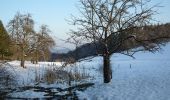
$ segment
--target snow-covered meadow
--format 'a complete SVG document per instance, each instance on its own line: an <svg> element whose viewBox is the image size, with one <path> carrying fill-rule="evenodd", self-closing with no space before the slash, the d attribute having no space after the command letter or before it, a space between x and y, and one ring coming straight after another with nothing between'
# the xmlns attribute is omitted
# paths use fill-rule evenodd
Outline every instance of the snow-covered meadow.
<svg viewBox="0 0 170 100"><path fill-rule="evenodd" d="M111 59L113 74L112 72L113 77L112 82L108 84L103 84L102 81L102 75L96 78L94 81L96 81L94 86L89 88L83 92L78 92L80 99L95 100L170 100L170 61L169 63L170 57L170 46L168 43L160 52L156 52L155 54L144 52L146 53L140 52L135 55L136 59L133 59L123 55L117 54L113 55ZM102 62L102 59L99 59L99 57L92 59L93 63ZM96 69L98 69L97 67L96 65Z"/></svg>
<svg viewBox="0 0 170 100"><path fill-rule="evenodd" d="M85 73L88 77L75 82L74 80L71 85L85 83L93 83L96 84L88 88L83 91L78 90L74 91L80 100L118 100L170 100L170 61L169 63L170 57L170 43L164 47L161 51L154 54L146 52L140 52L135 55L136 59L131 58L123 55L117 54L112 55L111 59L112 71L113 69L112 78L112 82L108 84L103 84L102 67L102 57L96 57L89 60L82 61L72 65L69 65L63 69L65 70L74 72L76 71L80 73ZM66 83L61 83L55 82L52 84L48 84L44 82L35 82L36 77L42 78L48 68L58 68L63 64L60 62L40 62L37 64L31 64L31 62L26 62L26 69L19 66L19 61L13 61L8 63L5 67L12 73L16 76L17 84L20 86L36 86L47 87L66 88L70 86ZM44 92L36 92L32 90L25 90L27 91L13 92L7 95L23 98L41 98L45 97L46 93ZM60 94L65 94L65 92L60 92ZM13 65L11 66L8 65Z"/></svg>

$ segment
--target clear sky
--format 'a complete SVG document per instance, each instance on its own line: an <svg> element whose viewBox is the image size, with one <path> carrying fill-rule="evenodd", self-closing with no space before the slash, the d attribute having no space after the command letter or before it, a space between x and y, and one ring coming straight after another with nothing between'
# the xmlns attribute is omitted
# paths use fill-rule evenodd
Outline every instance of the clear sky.
<svg viewBox="0 0 170 100"><path fill-rule="evenodd" d="M48 25L52 32L55 37L62 38L64 39L66 36L65 34L68 32L71 27L66 20L67 19L69 19L71 14L76 15L78 14L78 11L76 5L76 3L77 5L79 0L0 0L0 20L2 20L5 26L6 26L9 21L10 20L11 20L18 11L21 13L25 14L26 13L31 13L33 18L35 22L36 30L41 24L45 24ZM153 4L159 3L160 2L163 7L157 9L160 14L156 16L157 20L159 20L161 23L170 22L170 0L152 0Z"/></svg>
<svg viewBox="0 0 170 100"><path fill-rule="evenodd" d="M6 25L14 16L18 11L23 14L27 13L31 13L33 18L35 22L35 26L38 27L42 24L47 24L55 36L57 37L64 38L66 31L67 33L70 27L70 26L66 20L67 19L69 19L71 14L77 13L76 4L79 1L77 0L0 0L0 18L3 22Z"/></svg>

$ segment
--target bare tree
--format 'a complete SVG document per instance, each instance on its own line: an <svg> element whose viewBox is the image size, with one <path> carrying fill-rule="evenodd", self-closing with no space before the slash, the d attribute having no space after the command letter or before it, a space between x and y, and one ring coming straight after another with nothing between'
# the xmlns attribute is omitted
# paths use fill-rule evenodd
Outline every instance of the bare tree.
<svg viewBox="0 0 170 100"><path fill-rule="evenodd" d="M27 53L29 50L30 45L29 47L30 38L33 36L34 32L34 22L30 14L23 14L17 13L13 19L9 22L8 26L8 30L11 35L12 40L14 45L15 45L17 49L16 54L17 52L17 58L20 58L21 62L21 66L24 67L25 58L27 55Z"/></svg>
<svg viewBox="0 0 170 100"><path fill-rule="evenodd" d="M158 6L156 5L148 7L148 3L149 4L151 0L80 0L80 5L79 10L82 16L78 17L73 16L71 21L73 25L77 25L77 32L73 32L72 35L74 35L77 37L83 37L87 39L88 41L96 43L100 43L103 47L99 49L102 49L103 63L103 71L104 83L108 83L110 82L112 77L112 73L110 63L110 56L121 47L124 43L132 41L137 41L135 42L141 43L139 44L145 48L141 48L143 49L130 50L131 48L125 50L127 51L123 52L119 52L121 53L132 57L132 56L135 52L143 50L147 50L152 51L157 50L157 46L148 44L149 43L145 41L151 41L153 40L148 40L144 38L140 38L137 33L143 33L137 30L138 28L143 29L141 28L147 25L149 25L153 21L152 16L157 13L153 9Z"/></svg>
<svg viewBox="0 0 170 100"><path fill-rule="evenodd" d="M51 31L49 29L47 25L43 25L40 27L40 31L37 33L35 35L33 39L32 48L32 53L34 54L33 57L33 61L37 61L35 62L38 63L39 59L46 61L48 56L49 59L50 53L50 48L55 45L55 42L51 36L49 35Z"/></svg>
<svg viewBox="0 0 170 100"><path fill-rule="evenodd" d="M68 59L72 59L73 61L73 58L75 63L78 59L78 51L77 50L78 48L82 43L84 39L81 37L77 37L73 34L75 34L75 31L71 30L70 29L70 33L67 35L71 36L64 42L72 44L75 46L75 55L71 55L74 56L72 58L68 58Z"/></svg>

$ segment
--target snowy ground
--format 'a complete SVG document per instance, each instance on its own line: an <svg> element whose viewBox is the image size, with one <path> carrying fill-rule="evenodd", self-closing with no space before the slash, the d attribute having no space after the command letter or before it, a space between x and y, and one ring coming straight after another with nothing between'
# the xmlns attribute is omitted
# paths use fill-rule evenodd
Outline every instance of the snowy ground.
<svg viewBox="0 0 170 100"><path fill-rule="evenodd" d="M80 80L80 83L85 82L91 82L95 83L95 85L86 89L85 91L76 91L77 95L80 100L84 99L91 100L170 100L170 61L169 63L170 57L170 43L159 53L154 54L150 53L144 53L140 52L135 55L136 59L129 58L123 55L115 54L111 57L111 62L113 73L113 78L111 83L107 84L103 84L102 67L102 57L96 57L88 61L84 61L76 63L76 64L69 67L65 68L65 70L73 71L77 71L81 73L84 73L90 77L84 80ZM17 75L18 84L25 86L35 86L35 76L42 76L49 67L57 67L61 66L61 62L41 62L36 65L29 63L31 62L26 62L26 69L21 68L18 61L9 62L14 68L7 66L9 71ZM25 90L27 91L17 92L9 95L14 95L18 97L24 97L43 98L43 96L47 94L43 92L36 92L32 90ZM40 86L45 87L57 87L66 88L68 84L59 84L61 83L49 84L41 83Z"/></svg>
<svg viewBox="0 0 170 100"><path fill-rule="evenodd" d="M100 77L97 79L96 77L97 82L95 82L95 86L87 89L86 91L82 92L78 92L81 99L96 100L170 100L170 73L170 63L166 60L156 60L152 61L146 60L147 61L139 60L130 60L116 61L112 60L113 70L113 78L111 83L107 84L103 84L102 82L102 78Z"/></svg>
<svg viewBox="0 0 170 100"><path fill-rule="evenodd" d="M79 94L80 99L95 100L170 100L170 61L169 63L170 58L170 54L169 53L170 49L170 45L168 45L162 49L164 50L159 53L154 54L148 53L140 53L136 54L136 59L129 58L125 56L117 54L113 55L111 59L113 73L113 78L111 83L107 84L103 84L102 81L102 76L97 76L95 81L95 86L88 88L86 91L82 92L78 91L77 93ZM95 64L98 63L102 62L102 58L98 57L99 58L94 58L93 60ZM97 73L97 71L95 72L91 72L93 73ZM96 69L98 69L97 67L96 65Z"/></svg>
<svg viewBox="0 0 170 100"><path fill-rule="evenodd" d="M36 77L41 78L42 78L45 73L46 70L50 68L51 70L53 67L57 67L61 66L61 63L59 62L40 62L37 64L33 64L29 61L26 61L25 63L25 67L27 68L24 68L20 67L20 61L11 61L13 62L8 62L8 64L6 64L7 70L9 70L16 78L17 76L17 81L18 85L22 86L22 85L26 86L30 85L34 85L35 83L35 79Z"/></svg>

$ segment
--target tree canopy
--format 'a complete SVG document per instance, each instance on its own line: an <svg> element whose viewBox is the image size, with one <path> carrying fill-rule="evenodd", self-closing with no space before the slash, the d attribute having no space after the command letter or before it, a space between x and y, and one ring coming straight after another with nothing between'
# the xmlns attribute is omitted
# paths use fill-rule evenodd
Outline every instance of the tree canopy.
<svg viewBox="0 0 170 100"><path fill-rule="evenodd" d="M0 51L1 59L4 59L4 56L6 56L10 55L10 46L9 48L10 44L10 38L6 30L3 25L2 21L0 19Z"/></svg>
<svg viewBox="0 0 170 100"><path fill-rule="evenodd" d="M153 17L157 12L154 8L158 7L157 5L149 6L147 5L149 4L151 0L80 0L80 5L78 8L80 12L81 16L73 16L71 21L73 25L75 25L78 27L77 30L72 31L71 36L71 37L74 36L79 38L82 37L86 39L87 41L95 43L100 44L99 48L96 45L96 49L100 49L102 53L101 53L103 57L103 72L104 82L107 83L111 81L112 73L111 74L110 60L110 56L116 52L124 54L130 56L134 57L133 56L134 53L140 51L152 51L150 52L157 50L159 46L159 43L154 41L156 40L163 37L151 38L146 38L149 33L142 36L143 35L145 26L150 25L151 25L154 20ZM137 49L139 48L127 48L118 52L119 48L120 49L126 44L130 45L134 43L134 40L136 44L133 47L141 46L143 48Z"/></svg>

